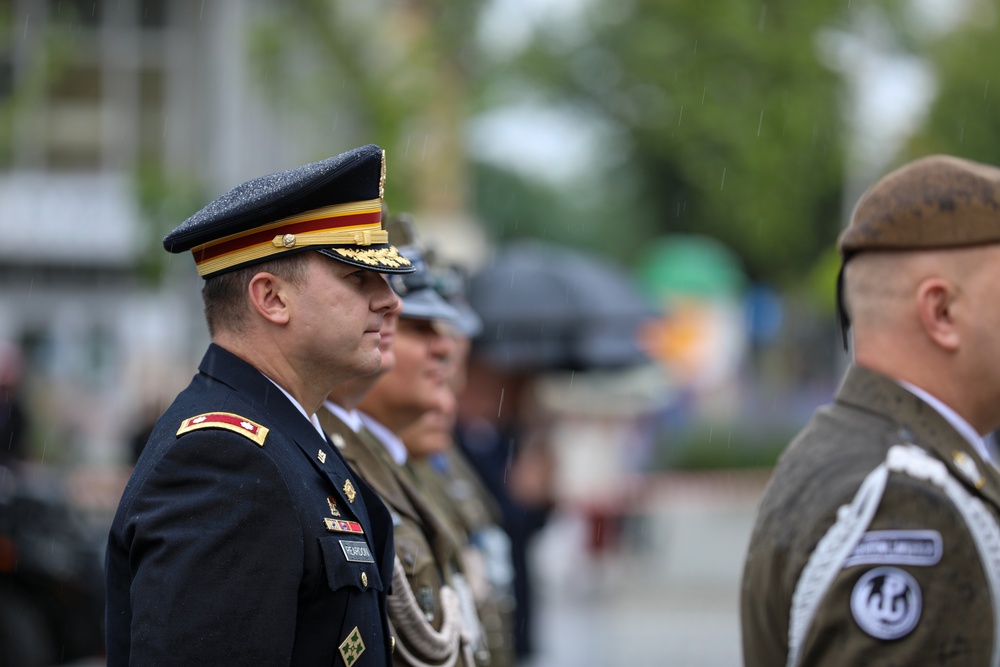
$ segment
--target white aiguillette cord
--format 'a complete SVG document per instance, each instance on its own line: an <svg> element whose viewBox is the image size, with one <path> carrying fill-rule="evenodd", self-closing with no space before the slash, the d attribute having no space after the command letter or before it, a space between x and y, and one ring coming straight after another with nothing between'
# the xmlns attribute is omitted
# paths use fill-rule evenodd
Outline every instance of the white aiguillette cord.
<svg viewBox="0 0 1000 667"><path fill-rule="evenodd" d="M393 574L393 594L387 597L390 621L398 637L396 648L408 663L417 667L451 667L455 665L460 654L464 654L467 666L471 667L475 664L470 653L468 638L464 636L460 604L457 594L447 585L442 586L439 593L442 610L442 621L441 630L437 631L428 623L413 594L398 555L395 559ZM435 662L427 662L415 656L407 647L408 643L428 659Z"/></svg>
<svg viewBox="0 0 1000 667"><path fill-rule="evenodd" d="M993 606L994 637L990 666L1000 667L1000 527L991 512L957 480L950 475L945 464L929 455L926 451L914 445L895 445L889 450L885 461L866 476L851 503L838 508L836 521L819 542L802 572L793 595L790 618L787 667L797 667L803 644L819 605L847 557L856 546L872 521L884 492L890 472L902 473L914 478L930 482L944 491L963 517L976 545L990 589Z"/></svg>

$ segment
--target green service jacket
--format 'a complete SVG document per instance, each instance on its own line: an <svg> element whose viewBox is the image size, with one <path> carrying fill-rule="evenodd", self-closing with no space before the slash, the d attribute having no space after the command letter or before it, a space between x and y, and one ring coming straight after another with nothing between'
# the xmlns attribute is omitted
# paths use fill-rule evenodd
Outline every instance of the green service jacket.
<svg viewBox="0 0 1000 667"><path fill-rule="evenodd" d="M352 469L374 490L388 508L392 518L395 553L401 563L414 596L426 618L436 630L441 630L442 616L440 592L452 572L459 557L455 546L440 525L442 519L433 515L433 509L416 490L404 468L395 462L374 435L366 432L356 433L336 416L324 408L319 411L319 421ZM408 665L402 651L396 649L393 653L394 665ZM390 621L397 625L390 610ZM416 647L410 647L411 652L417 652Z"/></svg>
<svg viewBox="0 0 1000 667"><path fill-rule="evenodd" d="M889 468L882 493L857 540L847 543L847 557L830 569L831 577L803 634L797 664L814 666L873 665L989 665L995 649L998 610L993 601L997 586L989 583L990 572L1000 571L1000 544L979 548L969 523L977 523L977 535L996 536L1000 505L1000 476L936 410L889 378L856 365L848 370L833 404L821 408L780 458L760 505L745 561L741 594L741 624L745 666L781 666L788 662L789 629L793 595L807 563L838 517L838 509L853 502L864 480L885 461L891 447L907 444L941 473L935 480ZM969 522L968 512L976 510L982 520ZM944 486L959 487L949 496ZM954 494L969 498L959 504Z"/></svg>

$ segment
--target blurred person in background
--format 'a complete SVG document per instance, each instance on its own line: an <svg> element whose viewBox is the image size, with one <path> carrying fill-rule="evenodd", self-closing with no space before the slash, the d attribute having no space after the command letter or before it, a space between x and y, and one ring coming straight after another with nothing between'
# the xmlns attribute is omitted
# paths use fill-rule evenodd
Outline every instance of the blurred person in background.
<svg viewBox="0 0 1000 667"><path fill-rule="evenodd" d="M23 355L19 347L7 341L0 341L0 465L27 459L29 452L29 420L20 391L23 372Z"/></svg>
<svg viewBox="0 0 1000 667"><path fill-rule="evenodd" d="M457 397L466 385L466 365L472 338L480 333L483 323L467 302L464 287L464 274L458 267L432 266L435 288L458 312L459 318L452 323L451 335L455 343L455 352L450 359L447 390L443 392L438 406L427 412L403 432L401 437L408 451L407 463L421 486L445 513L450 524L462 538L462 557L489 648L492 667L512 667L516 662L513 633L514 621L513 575L509 539L502 527L502 517L499 506L453 439L457 415ZM429 261L434 262L434 249L427 249Z"/></svg>
<svg viewBox="0 0 1000 667"><path fill-rule="evenodd" d="M385 598L392 578L392 519L382 502L348 466L322 430L315 414L335 385L379 370L379 332L385 315L399 305L381 273L411 273L411 263L391 246L380 222L386 160L380 147L368 145L317 163L248 181L207 206L166 236L163 247L172 253L191 251L204 284L205 314L212 340L194 379L160 418L123 494L107 541L107 665L145 664L390 665L392 649ZM358 527L348 536L329 533L323 520L336 504L340 518Z"/></svg>
<svg viewBox="0 0 1000 667"><path fill-rule="evenodd" d="M23 402L24 359L21 347L0 340L0 667L39 667L100 656L104 649L102 626L104 599L102 567L104 528L96 530L88 520L84 498L65 471L39 457L33 457L30 448L28 411Z"/></svg>
<svg viewBox="0 0 1000 667"><path fill-rule="evenodd" d="M136 418L136 427L129 436L128 441L131 462L133 466L138 460L150 437L163 410L159 402L148 398L142 404Z"/></svg>
<svg viewBox="0 0 1000 667"><path fill-rule="evenodd" d="M477 357L474 346L468 361L465 387L459 396L455 431L455 441L500 508L503 527L510 541L515 607L514 632L516 655L520 658L530 657L534 649L533 585L528 558L528 549L534 538L545 525L554 506L553 489L554 461L545 439L546 423L540 416L532 393L534 374L528 371L506 370Z"/></svg>
<svg viewBox="0 0 1000 667"><path fill-rule="evenodd" d="M502 515L496 502L466 458L454 442L454 431L457 413L457 399L452 388L442 393L439 406L425 414L401 434L408 453L408 464L419 483L444 511L450 524L461 536L463 561L485 634L492 667L513 667L516 663L513 632L515 603L512 588L513 572L510 557L510 541L502 526Z"/></svg>
<svg viewBox="0 0 1000 667"><path fill-rule="evenodd" d="M838 243L843 260L840 286L843 331L853 330L854 363L847 370L833 404L820 409L779 460L761 504L745 561L741 603L743 650L746 665L838 665L881 664L996 665L1000 659L1000 477L981 438L1000 423L1000 168L947 156L933 156L910 162L882 178L863 195Z"/></svg>
<svg viewBox="0 0 1000 667"><path fill-rule="evenodd" d="M482 332L472 340L464 388L459 395L455 440L499 505L511 546L516 614L514 630L517 656L524 659L534 652L533 584L528 555L530 546L553 512L557 490L557 452L568 452L574 445L558 439L558 418L541 394L544 377L561 372L615 371L651 363L638 342L638 329L653 313L626 273L604 258L547 241L520 239L499 248L487 265L478 268L467 280L468 304L483 321ZM604 442L609 449L617 449L622 443Z"/></svg>
<svg viewBox="0 0 1000 667"><path fill-rule="evenodd" d="M394 277L389 281L401 299L401 309L392 311L383 321L381 345L384 360L379 373L351 380L333 391L320 414L320 421L353 469L381 496L393 518L395 545L393 592L388 601L389 618L396 640L393 664L413 666L455 664L468 666L493 664L481 638L481 629L465 579L459 541L436 506L407 469L407 452L398 435L436 405L447 378L445 370L453 348L450 340L440 330L458 315L431 287L428 269L416 247L399 245L416 268L411 275ZM350 524L329 519L330 530L351 530ZM398 231L389 236L399 244Z"/></svg>

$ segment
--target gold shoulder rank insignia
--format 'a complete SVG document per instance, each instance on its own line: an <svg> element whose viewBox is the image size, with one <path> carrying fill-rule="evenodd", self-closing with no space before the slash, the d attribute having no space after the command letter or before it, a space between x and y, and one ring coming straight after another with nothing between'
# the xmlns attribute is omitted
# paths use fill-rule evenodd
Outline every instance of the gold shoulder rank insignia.
<svg viewBox="0 0 1000 667"><path fill-rule="evenodd" d="M235 414L223 412L213 412L200 415L184 420L177 432L177 436L196 430L206 428L213 428L227 430L243 435L257 444L263 447L266 436L269 431L267 427Z"/></svg>

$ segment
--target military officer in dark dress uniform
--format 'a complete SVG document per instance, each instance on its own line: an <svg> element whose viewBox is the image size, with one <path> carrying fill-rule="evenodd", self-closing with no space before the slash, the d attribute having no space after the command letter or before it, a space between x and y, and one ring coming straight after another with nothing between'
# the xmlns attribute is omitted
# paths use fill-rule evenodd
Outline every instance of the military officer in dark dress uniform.
<svg viewBox="0 0 1000 667"><path fill-rule="evenodd" d="M981 437L1000 425L1000 168L951 157L934 155L905 165L880 180L862 197L838 243L845 262L838 291L844 305L844 327L852 326L855 357L831 405L821 408L780 459L761 504L745 562L740 606L745 665L1000 665L1000 479Z"/></svg>
<svg viewBox="0 0 1000 667"><path fill-rule="evenodd" d="M390 665L392 646L385 610L393 563L391 519L382 502L348 466L321 430L315 414L335 385L380 368L379 331L384 315L399 304L382 274L411 272L410 262L390 245L380 223L385 153L370 144L312 165L255 179L232 190L183 223L163 240L168 252L191 251L204 284L205 311L212 342L194 379L160 418L126 488L110 532L107 557L107 665ZM329 520L351 524L350 532L330 531Z"/></svg>

